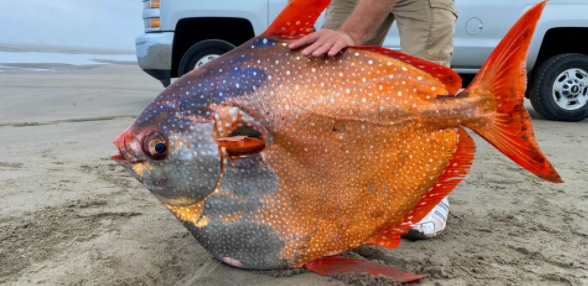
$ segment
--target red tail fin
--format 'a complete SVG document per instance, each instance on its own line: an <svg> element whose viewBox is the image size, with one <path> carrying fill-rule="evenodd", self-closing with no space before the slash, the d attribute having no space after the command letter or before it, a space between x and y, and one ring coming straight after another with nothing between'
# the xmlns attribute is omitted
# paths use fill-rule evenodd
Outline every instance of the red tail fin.
<svg viewBox="0 0 588 286"><path fill-rule="evenodd" d="M484 119L486 121L467 124L467 126L483 137L504 154L523 167L543 179L552 182L560 183L562 180L538 147L534 135L530 117L523 104L527 81L525 65L529 46L538 21L547 2L543 1L533 7L517 22L491 55L471 85L464 93L474 97L484 97L480 100L492 108Z"/></svg>

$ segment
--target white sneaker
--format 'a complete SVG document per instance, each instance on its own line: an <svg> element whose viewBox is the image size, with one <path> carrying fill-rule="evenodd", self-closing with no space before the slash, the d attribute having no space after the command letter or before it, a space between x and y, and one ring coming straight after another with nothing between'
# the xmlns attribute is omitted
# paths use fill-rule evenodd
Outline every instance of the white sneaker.
<svg viewBox="0 0 588 286"><path fill-rule="evenodd" d="M432 211L428 214L419 222L414 225L412 225L412 229L405 235L402 237L410 239L417 240L429 239L437 236L442 233L445 229L448 215L449 211L449 204L446 196L438 205L434 207Z"/></svg>

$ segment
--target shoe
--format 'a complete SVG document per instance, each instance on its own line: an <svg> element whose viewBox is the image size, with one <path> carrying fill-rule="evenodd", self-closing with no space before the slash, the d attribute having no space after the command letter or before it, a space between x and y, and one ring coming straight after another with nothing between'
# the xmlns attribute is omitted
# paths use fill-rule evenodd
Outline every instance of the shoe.
<svg viewBox="0 0 588 286"><path fill-rule="evenodd" d="M412 226L412 230L409 230L407 234L403 235L403 238L414 240L424 240L433 238L441 234L445 230L446 226L447 219L449 211L449 202L446 196L438 205L434 207L432 211L428 214L419 222Z"/></svg>

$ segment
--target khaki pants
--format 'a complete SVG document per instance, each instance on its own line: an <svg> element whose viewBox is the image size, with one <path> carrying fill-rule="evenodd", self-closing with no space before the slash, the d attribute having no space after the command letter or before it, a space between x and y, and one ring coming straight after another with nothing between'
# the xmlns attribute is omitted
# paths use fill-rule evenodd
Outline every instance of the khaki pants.
<svg viewBox="0 0 588 286"><path fill-rule="evenodd" d="M453 54L453 37L457 15L454 0L397 0L395 6L379 28L362 44L369 45L381 46L392 24L396 20L398 25L401 43L401 49L403 53L417 57L449 67ZM359 0L333 0L328 8L323 28L336 30L340 28L352 12Z"/></svg>

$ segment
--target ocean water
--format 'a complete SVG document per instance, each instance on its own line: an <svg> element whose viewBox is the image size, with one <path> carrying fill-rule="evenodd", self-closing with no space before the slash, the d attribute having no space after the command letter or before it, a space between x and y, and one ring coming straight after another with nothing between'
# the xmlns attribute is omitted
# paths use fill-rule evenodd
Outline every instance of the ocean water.
<svg viewBox="0 0 588 286"><path fill-rule="evenodd" d="M79 65L93 65L108 64L103 61L130 62L136 62L137 60L135 54L115 55L87 54L53 53L43 52L16 52L0 51L0 65L5 64L56 64Z"/></svg>

